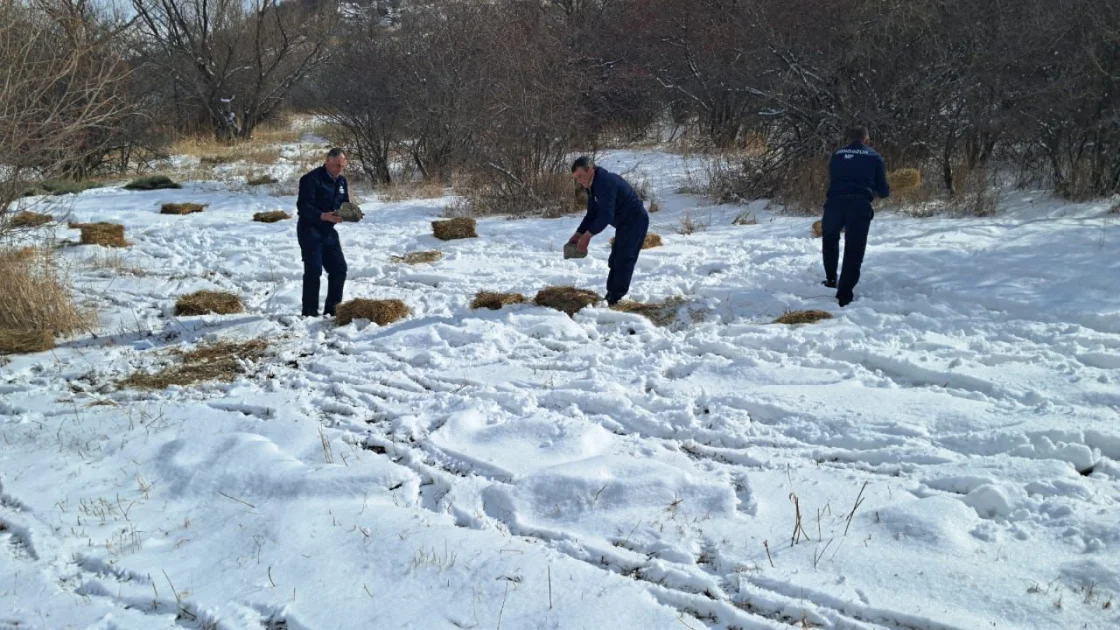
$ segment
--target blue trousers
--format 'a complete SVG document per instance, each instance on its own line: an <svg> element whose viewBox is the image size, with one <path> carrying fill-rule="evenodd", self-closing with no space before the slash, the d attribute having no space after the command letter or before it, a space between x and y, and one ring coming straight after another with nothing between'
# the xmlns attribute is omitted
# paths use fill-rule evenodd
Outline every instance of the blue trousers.
<svg viewBox="0 0 1120 630"><path fill-rule="evenodd" d="M336 307L342 300L347 271L347 265L341 247L337 232L331 228L316 227L300 223L297 227L297 234L304 266L302 301L302 316L319 316L319 304L320 278L325 268L328 275L328 285L324 313L328 315L334 315Z"/></svg>
<svg viewBox="0 0 1120 630"><path fill-rule="evenodd" d="M615 242L608 260L609 272L607 282L607 293L606 298L609 303L614 303L622 299L629 291L634 269L648 231L649 223L648 213L643 209L641 213L636 214L625 222L616 226Z"/></svg>
<svg viewBox="0 0 1120 630"><path fill-rule="evenodd" d="M837 282L837 297L845 301L850 301L861 274L861 268L865 253L870 225L874 212L869 204L849 204L836 203L825 205L822 227L823 234L822 249L826 279ZM842 229L844 233L844 252L842 269L838 279L837 272L840 249L840 237Z"/></svg>

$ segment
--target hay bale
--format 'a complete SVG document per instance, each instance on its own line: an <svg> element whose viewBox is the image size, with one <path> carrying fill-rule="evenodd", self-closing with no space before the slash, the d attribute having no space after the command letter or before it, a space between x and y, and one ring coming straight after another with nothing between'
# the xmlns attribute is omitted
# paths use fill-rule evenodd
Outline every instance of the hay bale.
<svg viewBox="0 0 1120 630"><path fill-rule="evenodd" d="M267 185L279 183L278 179L269 175L262 175L247 179L247 184L250 186L254 186Z"/></svg>
<svg viewBox="0 0 1120 630"><path fill-rule="evenodd" d="M184 215L202 212L206 208L208 204L187 203L166 203L161 205L160 214L169 215Z"/></svg>
<svg viewBox="0 0 1120 630"><path fill-rule="evenodd" d="M812 224L811 229L813 234L815 238L823 238L823 220L817 220Z"/></svg>
<svg viewBox="0 0 1120 630"><path fill-rule="evenodd" d="M516 293L480 291L476 295L470 306L474 310L485 308L492 310L499 310L507 305L526 303L526 299L524 295Z"/></svg>
<svg viewBox="0 0 1120 630"><path fill-rule="evenodd" d="M628 300L623 300L612 306L612 310L640 315L648 319L657 326L668 326L677 320L680 307L686 302L681 296L668 299L661 303L645 303Z"/></svg>
<svg viewBox="0 0 1120 630"><path fill-rule="evenodd" d="M138 178L123 187L127 190L144 191L167 189L177 189L182 188L180 184L176 183L166 176L160 175L152 175Z"/></svg>
<svg viewBox="0 0 1120 630"><path fill-rule="evenodd" d="M659 247L663 245L662 238L657 234L650 232L648 232L643 242L641 249L644 250ZM613 247L615 243L615 237L612 237L609 241L609 245Z"/></svg>
<svg viewBox="0 0 1120 630"><path fill-rule="evenodd" d="M291 215L284 211L270 211L266 212L258 212L253 215L253 221L267 223L272 223L281 221L291 219Z"/></svg>
<svg viewBox="0 0 1120 630"><path fill-rule="evenodd" d="M54 336L49 330L0 329L0 355L7 354L25 354L50 350L55 347Z"/></svg>
<svg viewBox="0 0 1120 630"><path fill-rule="evenodd" d="M124 225L101 222L97 223L69 224L81 230L81 244L90 245L100 245L110 247L127 247L128 243L124 238L125 230Z"/></svg>
<svg viewBox="0 0 1120 630"><path fill-rule="evenodd" d="M455 218L451 219L432 221L433 234L437 238L444 241L469 238L476 238L478 235L476 230L477 224L476 220L472 218Z"/></svg>
<svg viewBox="0 0 1120 630"><path fill-rule="evenodd" d="M175 316L192 316L210 314L217 314L224 315L244 312L244 308L239 297L233 293L209 291L204 290L181 296L177 300L175 306Z"/></svg>
<svg viewBox="0 0 1120 630"><path fill-rule="evenodd" d="M887 178L892 194L903 195L903 196L914 192L921 186L921 175L919 169L909 168L895 170L887 174Z"/></svg>
<svg viewBox="0 0 1120 630"><path fill-rule="evenodd" d="M818 310L802 310L798 311L791 311L784 314L773 322L779 324L794 325L815 323L823 320L832 319L832 316L829 312Z"/></svg>
<svg viewBox="0 0 1120 630"><path fill-rule="evenodd" d="M552 308L566 313L571 316L586 307L599 302L602 298L593 291L571 287L547 287L536 294L533 302L537 305Z"/></svg>
<svg viewBox="0 0 1120 630"><path fill-rule="evenodd" d="M364 319L375 323L382 327L400 320L409 315L410 311L406 304L400 300L394 299L382 300L360 299L352 299L337 306L335 323L339 326L347 325L357 319Z"/></svg>
<svg viewBox="0 0 1120 630"><path fill-rule="evenodd" d="M10 222L11 226L17 228L32 228L44 225L53 221L53 219L50 215L28 211L20 211L11 216Z"/></svg>
<svg viewBox="0 0 1120 630"><path fill-rule="evenodd" d="M393 255L390 259L394 262L412 265L420 264L433 263L442 259L443 252L436 250L424 251L411 252L402 256Z"/></svg>

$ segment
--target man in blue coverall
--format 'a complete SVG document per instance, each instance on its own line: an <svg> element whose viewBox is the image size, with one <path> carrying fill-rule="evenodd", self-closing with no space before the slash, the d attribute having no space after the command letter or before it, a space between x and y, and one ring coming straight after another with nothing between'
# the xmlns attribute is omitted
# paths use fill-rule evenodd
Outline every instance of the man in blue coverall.
<svg viewBox="0 0 1120 630"><path fill-rule="evenodd" d="M304 265L302 301L302 316L314 317L319 315L320 279L324 268L328 275L328 286L324 313L333 317L337 306L342 299L347 272L347 266L335 226L343 220L338 211L343 203L349 202L348 185L342 173L347 164L346 156L340 148L331 148L324 164L301 177L299 184L297 235Z"/></svg>
<svg viewBox="0 0 1120 630"><path fill-rule="evenodd" d="M568 242L576 244L580 252L586 252L591 238L601 232L609 225L616 227L615 239L608 262L609 269L606 298L609 305L615 305L628 293L634 269L648 230L649 216L642 202L630 184L619 176L595 165L589 157L583 156L575 160L571 168L574 179L589 192L586 216Z"/></svg>
<svg viewBox="0 0 1120 630"><path fill-rule="evenodd" d="M867 128L855 126L846 133L847 145L833 154L830 164L830 183L822 221L823 240L822 251L826 278L823 285L837 289L836 297L841 308L853 302L855 287L859 280L871 221L874 215L872 204L874 197L887 198L890 193L884 160L878 153L869 147L870 138ZM842 229L845 234L845 248L842 270L838 280L837 271L840 247L840 236Z"/></svg>

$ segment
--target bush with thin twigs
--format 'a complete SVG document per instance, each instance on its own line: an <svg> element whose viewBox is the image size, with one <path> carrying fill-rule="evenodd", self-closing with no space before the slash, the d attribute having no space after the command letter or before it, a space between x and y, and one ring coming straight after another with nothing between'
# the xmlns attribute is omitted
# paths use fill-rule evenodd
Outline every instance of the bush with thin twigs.
<svg viewBox="0 0 1120 630"><path fill-rule="evenodd" d="M469 308L476 310L481 309L499 310L505 306L516 304L521 304L526 302L526 297L519 293L480 291L476 295Z"/></svg>
<svg viewBox="0 0 1120 630"><path fill-rule="evenodd" d="M668 326L677 321L679 317L680 307L686 303L685 298L677 296L666 300L660 303L645 303L629 300L623 300L612 306L613 310L639 315L648 319L657 326L663 327Z"/></svg>
<svg viewBox="0 0 1120 630"><path fill-rule="evenodd" d="M358 298L350 300L337 306L335 322L337 326L345 326L356 320L361 319L373 322L380 326L385 326L405 318L410 314L410 310L404 302L396 299L376 300Z"/></svg>
<svg viewBox="0 0 1120 630"><path fill-rule="evenodd" d="M262 358L268 350L268 343L263 339L256 339L244 342L220 342L186 351L176 351L172 354L179 360L153 373L136 373L121 381L120 386L140 389L159 390L172 386L187 386L206 381L232 382L237 376L247 373L248 365Z"/></svg>
<svg viewBox="0 0 1120 630"><path fill-rule="evenodd" d="M223 315L240 313L244 312L244 307L239 297L235 293L201 290L181 296L176 300L174 312L176 316L194 316L210 314L216 314Z"/></svg>
<svg viewBox="0 0 1120 630"><path fill-rule="evenodd" d="M49 215L30 211L21 211L12 215L10 219L10 225L15 228L32 228L41 226L52 222L53 218Z"/></svg>
<svg viewBox="0 0 1120 630"><path fill-rule="evenodd" d="M706 230L708 225L694 218L691 213L687 213L680 219L680 223L677 229L677 232L682 235L689 235L698 232L702 232Z"/></svg>
<svg viewBox="0 0 1120 630"><path fill-rule="evenodd" d="M825 311L817 310L799 310L787 312L778 318L772 323L790 325L809 324L818 322L823 320L832 319L832 314Z"/></svg>
<svg viewBox="0 0 1120 630"><path fill-rule="evenodd" d="M476 219L465 217L445 219L432 222L433 234L436 238L444 241L479 237L476 230L477 224Z"/></svg>
<svg viewBox="0 0 1120 630"><path fill-rule="evenodd" d="M139 191L147 191L167 189L178 189L182 186L166 176L160 175L152 175L138 178L123 187L126 190Z"/></svg>
<svg viewBox="0 0 1120 630"><path fill-rule="evenodd" d="M978 168L957 179L957 192L948 201L948 209L950 214L956 216L979 217L987 217L997 215L1002 199L1002 190L998 179L995 174L983 169Z"/></svg>
<svg viewBox="0 0 1120 630"><path fill-rule="evenodd" d="M586 307L598 302L603 298L593 291L567 286L548 287L538 292L533 300L536 305L552 308L563 312L571 316Z"/></svg>
<svg viewBox="0 0 1120 630"><path fill-rule="evenodd" d="M663 245L663 241L659 234L648 232L644 239L641 249L644 250L659 247ZM608 244L613 248L616 238L612 236Z"/></svg>
<svg viewBox="0 0 1120 630"><path fill-rule="evenodd" d="M184 203L166 203L161 205L160 214L167 215L184 215L202 212L209 205L186 202Z"/></svg>
<svg viewBox="0 0 1120 630"><path fill-rule="evenodd" d="M265 223L273 223L293 218L288 212L282 211L268 211L266 212L258 212L253 215L253 221Z"/></svg>
<svg viewBox="0 0 1120 630"><path fill-rule="evenodd" d="M443 252L436 250L430 251L421 251L411 252L401 256L392 255L391 260L394 262L412 265L432 263L442 260Z"/></svg>
<svg viewBox="0 0 1120 630"><path fill-rule="evenodd" d="M0 329L11 331L47 331L53 335L62 335L89 328L94 320L94 313L75 304L67 285L66 278L59 272L51 250L47 249L0 250L0 276L4 283L3 298L0 302Z"/></svg>
<svg viewBox="0 0 1120 630"><path fill-rule="evenodd" d="M81 230L81 245L98 245L110 247L126 247L130 244L125 240L125 229L123 225L103 222L96 223L70 223L69 228Z"/></svg>
<svg viewBox="0 0 1120 630"><path fill-rule="evenodd" d="M0 328L0 355L13 354L26 354L50 350L55 347L54 335L48 330L35 329L29 330Z"/></svg>

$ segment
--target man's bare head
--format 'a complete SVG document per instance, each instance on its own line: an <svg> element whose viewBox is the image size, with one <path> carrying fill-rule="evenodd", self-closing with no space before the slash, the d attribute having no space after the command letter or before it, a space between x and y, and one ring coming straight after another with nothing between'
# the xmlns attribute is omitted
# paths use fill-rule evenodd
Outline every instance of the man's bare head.
<svg viewBox="0 0 1120 630"><path fill-rule="evenodd" d="M335 147L328 151L325 163L325 168L331 177L336 178L341 174L346 167L347 163L347 159L345 153L341 148Z"/></svg>

